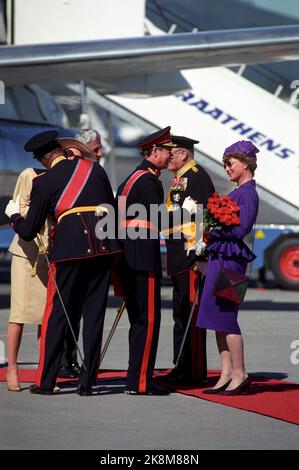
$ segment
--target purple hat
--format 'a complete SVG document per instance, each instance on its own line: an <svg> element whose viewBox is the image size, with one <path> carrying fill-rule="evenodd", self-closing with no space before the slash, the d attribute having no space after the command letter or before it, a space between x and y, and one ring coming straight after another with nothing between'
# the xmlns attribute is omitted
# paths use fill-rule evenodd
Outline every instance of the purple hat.
<svg viewBox="0 0 299 470"><path fill-rule="evenodd" d="M235 154L233 153L242 153L248 156L254 157L256 156L255 154L259 152L259 150L251 141L247 141L243 140L235 143L225 149L224 154L223 156Z"/></svg>

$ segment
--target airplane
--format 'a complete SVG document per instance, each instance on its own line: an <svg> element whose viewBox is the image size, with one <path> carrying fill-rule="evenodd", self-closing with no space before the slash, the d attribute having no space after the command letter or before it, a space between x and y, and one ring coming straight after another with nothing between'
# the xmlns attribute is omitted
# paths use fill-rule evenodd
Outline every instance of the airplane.
<svg viewBox="0 0 299 470"><path fill-rule="evenodd" d="M219 66L220 65L231 66L235 65L288 60L297 60L299 56L299 25L265 27L219 31L184 33L169 35L87 41L64 43L0 46L0 93L5 93L8 100L10 87L19 91L21 87L31 87L31 92L37 93L31 83L40 84L51 82L74 82L82 80L99 94L147 94L154 96L174 93L188 88L188 83L179 70ZM23 126L19 126L19 132L13 129L12 134L16 140L24 142L28 136L49 123L35 120L27 123L28 133ZM8 115L1 119L2 137L6 147L12 147L4 128L12 124L13 116ZM0 170L8 169L3 151ZM17 146L17 152L21 151L20 142ZM26 121L26 116L22 116L22 122ZM34 128L35 123L43 125ZM21 168L16 165L15 172ZM4 97L0 95L2 105Z"/></svg>
<svg viewBox="0 0 299 470"><path fill-rule="evenodd" d="M171 82L165 80L170 73L188 69L271 62L289 60L299 60L299 25L290 25L228 30L186 33L159 36L155 36L62 43L4 46L0 46L0 77L5 86L12 86L33 83L45 83L51 81L68 81L85 80L86 84L102 94L125 93L138 93L163 94L167 90L167 94L174 92ZM161 80L154 80L157 73ZM182 83L178 84L182 89Z"/></svg>
<svg viewBox="0 0 299 470"><path fill-rule="evenodd" d="M51 82L74 82L82 80L100 94L149 94L153 96L173 93L188 88L188 82L178 74L180 70L221 66L228 66L289 60L299 60L299 25L282 26L188 33L172 35L152 36L118 39L111 39L65 43L4 46L0 46L0 77L5 87L13 87L26 86L33 83L40 84Z"/></svg>

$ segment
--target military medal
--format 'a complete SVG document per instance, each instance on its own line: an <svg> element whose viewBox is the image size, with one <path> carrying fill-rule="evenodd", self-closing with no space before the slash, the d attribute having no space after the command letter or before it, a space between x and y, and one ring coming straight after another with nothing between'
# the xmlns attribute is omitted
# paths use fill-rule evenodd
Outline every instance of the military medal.
<svg viewBox="0 0 299 470"><path fill-rule="evenodd" d="M189 178L182 178L176 177L172 179L170 190L173 191L185 191L187 187L188 179Z"/></svg>

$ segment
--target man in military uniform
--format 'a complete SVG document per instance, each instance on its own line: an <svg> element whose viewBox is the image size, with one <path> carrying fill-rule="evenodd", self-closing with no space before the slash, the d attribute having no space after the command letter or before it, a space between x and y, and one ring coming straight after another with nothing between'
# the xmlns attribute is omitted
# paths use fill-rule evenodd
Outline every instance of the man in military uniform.
<svg viewBox="0 0 299 470"><path fill-rule="evenodd" d="M153 384L152 379L157 349L160 324L160 288L161 266L159 229L150 218L150 205L160 206L163 202L164 198L162 185L159 179L160 171L167 167L171 152L170 125L160 131L153 133L138 143L143 155L143 161L120 186L118 191L120 230L128 230L122 241L124 256L119 269L123 284L125 300L130 322L129 341L129 361L126 393L132 395L140 394L149 395L165 395L169 393ZM146 208L146 217L138 219L128 216L124 206L128 208L133 204L140 204ZM137 229L142 236L136 239L131 239L128 231Z"/></svg>
<svg viewBox="0 0 299 470"><path fill-rule="evenodd" d="M194 241L190 235L195 232L188 233L188 227L179 224L174 230L181 232L180 237L172 237L166 238L167 254L167 270L173 281L173 317L174 321L173 340L173 361L176 363L199 282L201 282L201 274L195 272L194 267L198 258L195 253ZM194 159L194 145L199 141L181 136L172 136L171 140L175 146L172 150L172 155L167 168L175 174L170 187L167 201L167 205L170 212L184 208L188 209L189 202L193 201L197 204L201 204L205 207L208 199L214 191L214 186L209 175ZM171 382L194 384L206 379L207 370L206 359L206 331L195 327L195 322L198 309L196 307L178 365L167 376L163 376L163 380L167 380Z"/></svg>
<svg viewBox="0 0 299 470"><path fill-rule="evenodd" d="M98 163L104 154L103 152L101 136L95 129L82 129L74 138L66 137L59 138L58 141L59 145L63 148L65 156L69 159L81 158ZM76 344L72 333L69 327L67 327L63 351L61 358L60 367L58 373L58 378L76 378L80 376L81 368L78 363L78 358ZM81 312L78 312L78 317L73 316L71 324L76 341L78 341L80 329Z"/></svg>
<svg viewBox="0 0 299 470"><path fill-rule="evenodd" d="M81 159L69 161L62 154L62 150L57 140L57 131L45 131L31 138L24 147L26 151L33 152L35 158L41 161L48 171L34 180L31 195L31 200L26 220L19 213L18 202L10 201L6 209L12 227L24 240L29 241L35 237L44 223L48 212L57 220L57 228L50 255L52 272L69 316L76 315L79 309L84 318L83 333L84 365L81 369L77 393L82 396L91 395L96 380L100 350L100 337L106 306L113 258L112 254L120 250L116 240L98 240L95 233L95 227L98 220L96 209L100 204L113 207L114 201L112 190L106 174L102 167L91 162ZM40 349L40 357L35 384L30 387L31 393L49 395L53 393L61 357L67 322L53 277L49 274L46 306L43 318Z"/></svg>

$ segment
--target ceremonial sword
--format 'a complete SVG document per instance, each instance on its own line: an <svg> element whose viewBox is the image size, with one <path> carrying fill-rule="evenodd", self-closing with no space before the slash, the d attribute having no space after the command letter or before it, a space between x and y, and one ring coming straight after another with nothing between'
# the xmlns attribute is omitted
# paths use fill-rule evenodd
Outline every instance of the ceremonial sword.
<svg viewBox="0 0 299 470"><path fill-rule="evenodd" d="M178 355L176 359L175 366L175 368L177 368L180 360L185 343L188 332L192 319L194 311L197 301L199 294L201 282L199 280L196 292L194 298L189 317L188 321L184 334L180 347Z"/></svg>
<svg viewBox="0 0 299 470"><path fill-rule="evenodd" d="M121 305L117 311L116 317L112 326L101 353L99 363L99 367L100 367L108 348L114 333L125 308L125 301L123 301Z"/></svg>

